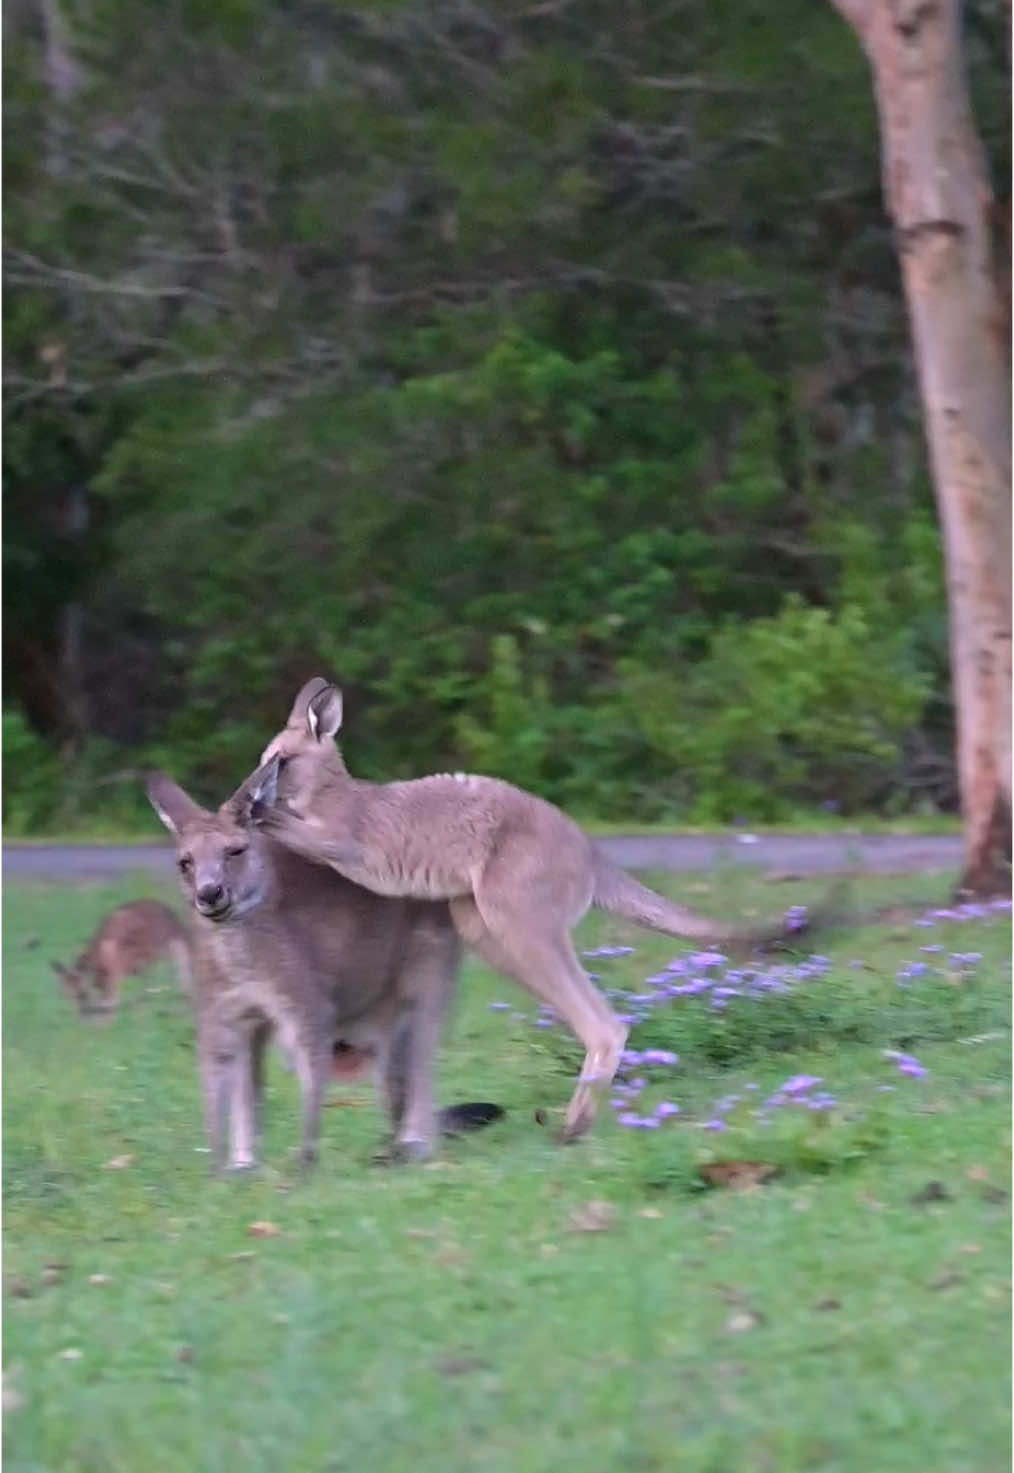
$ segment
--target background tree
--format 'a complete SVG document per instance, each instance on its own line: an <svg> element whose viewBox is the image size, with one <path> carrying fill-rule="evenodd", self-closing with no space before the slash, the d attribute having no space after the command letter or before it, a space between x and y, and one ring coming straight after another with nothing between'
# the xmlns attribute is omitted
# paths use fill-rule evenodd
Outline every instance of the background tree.
<svg viewBox="0 0 1014 1473"><path fill-rule="evenodd" d="M965 865L959 888L986 896L1011 884L1011 399L1009 291L1006 302L992 262L996 209L983 148L975 128L965 74L960 0L833 0L860 38L873 70L882 141L884 193L893 222L907 300L944 547L950 627L951 672L956 704L958 771L965 836Z"/></svg>
<svg viewBox="0 0 1014 1473"><path fill-rule="evenodd" d="M898 266L880 196L876 123L863 56L831 8L799 0L688 5L403 0L338 7L309 0L214 0L171 7L130 0L76 8L23 0L12 8L6 52L5 811L8 827L72 823L89 805L132 821L134 766L159 761L210 800L232 783L305 676L329 668L348 685L351 760L375 777L471 763L517 777L580 813L621 817L774 820L829 804L846 813L953 810L957 799L942 571ZM969 8L968 56L984 140L1000 176L1009 164L1010 95L1003 15L980 0ZM47 81L52 38L73 85L60 95Z"/></svg>

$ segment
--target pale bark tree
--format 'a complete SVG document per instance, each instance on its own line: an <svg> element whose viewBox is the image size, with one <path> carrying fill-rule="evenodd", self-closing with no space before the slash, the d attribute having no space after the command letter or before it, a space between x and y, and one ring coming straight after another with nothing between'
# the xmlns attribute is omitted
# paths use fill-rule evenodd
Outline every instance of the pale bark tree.
<svg viewBox="0 0 1014 1473"><path fill-rule="evenodd" d="M960 890L978 897L1009 890L1011 847L1011 406L1010 345L1005 306L993 259L994 203L982 147L973 119L964 65L960 0L831 0L859 37L871 66L880 125L883 191L893 224L906 295L943 542L948 596L951 671L957 723L957 761L965 844Z"/></svg>

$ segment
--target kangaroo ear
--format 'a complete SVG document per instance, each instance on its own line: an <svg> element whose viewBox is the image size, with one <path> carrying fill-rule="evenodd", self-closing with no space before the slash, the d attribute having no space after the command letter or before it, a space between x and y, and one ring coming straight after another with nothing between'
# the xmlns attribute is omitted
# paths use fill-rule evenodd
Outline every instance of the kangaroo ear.
<svg viewBox="0 0 1014 1473"><path fill-rule="evenodd" d="M263 811L274 807L278 797L278 782L282 759L277 753L254 774L249 793L249 816L254 822Z"/></svg>
<svg viewBox="0 0 1014 1473"><path fill-rule="evenodd" d="M287 719L287 725L291 727L301 727L306 723L309 704L316 697L323 693L331 686L332 682L322 677L314 677L305 683L296 696Z"/></svg>
<svg viewBox="0 0 1014 1473"><path fill-rule="evenodd" d="M165 774L160 772L153 772L148 776L145 786L148 799L161 821L173 836L177 838L185 823L205 815L205 811Z"/></svg>
<svg viewBox="0 0 1014 1473"><path fill-rule="evenodd" d="M334 685L326 687L309 701L306 712L306 722L309 733L319 742L333 740L342 725L343 703L341 691Z"/></svg>
<svg viewBox="0 0 1014 1473"><path fill-rule="evenodd" d="M223 811L243 828L257 823L264 813L276 805L278 794L278 778L282 760L276 753L264 763L251 775L222 807Z"/></svg>

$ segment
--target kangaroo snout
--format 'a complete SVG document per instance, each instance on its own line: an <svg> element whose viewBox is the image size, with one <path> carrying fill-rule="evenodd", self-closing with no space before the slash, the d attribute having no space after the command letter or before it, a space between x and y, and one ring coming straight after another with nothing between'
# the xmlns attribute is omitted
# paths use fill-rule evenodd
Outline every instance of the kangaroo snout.
<svg viewBox="0 0 1014 1473"><path fill-rule="evenodd" d="M227 897L225 888L220 882L208 882L200 886L196 892L196 904L202 914L212 917L220 913L227 907Z"/></svg>

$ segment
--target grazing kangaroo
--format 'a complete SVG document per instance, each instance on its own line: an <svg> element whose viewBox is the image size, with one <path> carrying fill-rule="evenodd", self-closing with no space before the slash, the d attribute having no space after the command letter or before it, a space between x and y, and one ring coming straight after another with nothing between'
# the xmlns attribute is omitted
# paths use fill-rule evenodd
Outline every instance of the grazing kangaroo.
<svg viewBox="0 0 1014 1473"><path fill-rule="evenodd" d="M118 1006L120 985L125 978L139 974L160 959L171 959L176 966L182 991L187 994L192 990L188 935L174 912L155 900L137 900L117 907L104 918L84 950L71 967L54 960L51 965L66 992L83 1016L113 1013Z"/></svg>
<svg viewBox="0 0 1014 1473"><path fill-rule="evenodd" d="M588 1127L595 1113L596 1093L614 1077L627 1034L582 969L571 941L571 931L592 905L670 935L713 942L761 940L671 903L611 864L576 823L554 806L501 780L458 773L379 785L350 777L334 740L341 726L342 701L339 689L319 678L307 682L296 698L286 726L261 754L260 781L269 779L277 804L265 805L265 829L290 850L331 868L377 894L447 900L458 934L493 968L511 977L551 1007L563 1018L587 1050L580 1077L568 1108L562 1136L571 1140ZM783 922L766 939L787 933Z"/></svg>
<svg viewBox="0 0 1014 1473"><path fill-rule="evenodd" d="M246 784L214 813L202 808L164 774L152 774L147 785L148 798L175 840L181 885L191 910L198 1063L213 1169L221 1166L228 1122L230 1168L252 1167L262 1118L264 1053L274 1036L297 1073L302 1101L301 1160L308 1165L316 1156L323 1093L331 1077L355 1077L366 1055L372 1060L393 1129L392 1156L411 1158L428 1154L436 1123L447 1134L487 1123L503 1113L496 1105L481 1104L454 1106L435 1119L431 1091L431 1063L448 1002L455 986L461 948L445 904L384 899L292 854L254 827L258 805L275 801L270 781Z"/></svg>

